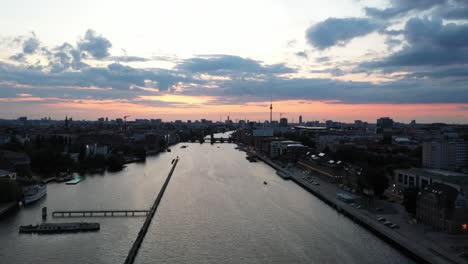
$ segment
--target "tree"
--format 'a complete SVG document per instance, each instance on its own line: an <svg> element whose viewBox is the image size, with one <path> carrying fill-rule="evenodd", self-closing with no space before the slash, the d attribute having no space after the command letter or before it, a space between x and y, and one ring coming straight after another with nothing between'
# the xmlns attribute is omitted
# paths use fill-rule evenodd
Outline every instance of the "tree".
<svg viewBox="0 0 468 264"><path fill-rule="evenodd" d="M121 171L124 166L124 158L120 155L116 154L112 154L108 157L107 162L107 163L109 171Z"/></svg>
<svg viewBox="0 0 468 264"><path fill-rule="evenodd" d="M419 190L416 188L409 188L404 191L404 198L403 205L404 205L407 212L413 215L416 215L417 201Z"/></svg>

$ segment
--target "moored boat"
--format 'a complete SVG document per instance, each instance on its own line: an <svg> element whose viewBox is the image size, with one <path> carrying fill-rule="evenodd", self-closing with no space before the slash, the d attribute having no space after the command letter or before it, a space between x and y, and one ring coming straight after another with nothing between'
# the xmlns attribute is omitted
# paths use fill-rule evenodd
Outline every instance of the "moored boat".
<svg viewBox="0 0 468 264"><path fill-rule="evenodd" d="M34 202L40 199L46 195L47 191L47 185L43 184L39 184L41 185L36 185L29 187L28 188L24 190L24 194L23 203L26 205Z"/></svg>

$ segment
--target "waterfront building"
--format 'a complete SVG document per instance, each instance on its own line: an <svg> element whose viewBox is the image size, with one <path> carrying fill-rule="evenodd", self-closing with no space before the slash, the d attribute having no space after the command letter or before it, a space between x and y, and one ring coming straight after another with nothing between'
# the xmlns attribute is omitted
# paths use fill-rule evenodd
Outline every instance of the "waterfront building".
<svg viewBox="0 0 468 264"><path fill-rule="evenodd" d="M399 169L395 170L394 175L392 181L393 192L396 194L402 195L403 191L408 188L414 188L423 189L427 186L434 183L442 183L452 187L465 195L468 195L468 175L466 174L443 170L430 169L422 168L411 168L409 169Z"/></svg>
<svg viewBox="0 0 468 264"><path fill-rule="evenodd" d="M468 216L467 201L464 195L460 193L454 187L440 183L432 183L422 189L418 196L417 201L416 218L421 221L430 225L439 231L443 231L451 233L468 233Z"/></svg>
<svg viewBox="0 0 468 264"><path fill-rule="evenodd" d="M468 167L468 143L464 141L459 140L457 141L439 141L423 142L423 166L427 168L441 169L450 170L458 170L462 168Z"/></svg>

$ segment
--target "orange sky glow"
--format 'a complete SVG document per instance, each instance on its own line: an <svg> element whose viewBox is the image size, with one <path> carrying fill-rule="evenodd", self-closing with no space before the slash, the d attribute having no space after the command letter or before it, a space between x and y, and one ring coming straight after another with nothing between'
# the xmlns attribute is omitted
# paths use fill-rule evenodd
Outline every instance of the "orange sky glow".
<svg viewBox="0 0 468 264"><path fill-rule="evenodd" d="M87 119L94 120L99 117L117 118L126 115L131 115L130 120L137 118L161 118L167 121L180 119L185 120L195 120L203 118L214 120L226 120L228 115L233 120L246 119L256 121L263 121L269 119L269 102L260 102L241 104L215 104L216 97L166 95L158 96L142 96L135 100L120 99L116 100L101 100L87 99L83 100L33 97L26 94L22 94L15 98L0 98L0 110L8 115L8 108L14 105L29 102L36 104L37 110L32 118L37 118L48 116L53 113L52 118L60 119L67 115L79 119ZM273 119L278 120L281 112L283 117L288 118L290 122L298 120L299 115L303 116L303 121L326 120L330 119L335 121L352 122L357 119L373 122L378 118L384 116L389 116L400 122L408 122L414 119L420 122L434 122L434 120L449 120L456 123L468 123L468 104L348 104L335 101L286 100L273 102ZM23 107L26 111L34 105ZM167 105L158 105L159 102L167 103Z"/></svg>

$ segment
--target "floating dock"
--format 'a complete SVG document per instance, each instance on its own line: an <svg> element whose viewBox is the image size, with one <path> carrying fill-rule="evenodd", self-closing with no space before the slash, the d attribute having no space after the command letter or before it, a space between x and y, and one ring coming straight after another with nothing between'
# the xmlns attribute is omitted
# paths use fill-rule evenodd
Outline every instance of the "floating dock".
<svg viewBox="0 0 468 264"><path fill-rule="evenodd" d="M84 180L84 178L80 177L76 177L78 178L75 178L66 182L67 185L74 185L79 183L80 182Z"/></svg>
<svg viewBox="0 0 468 264"><path fill-rule="evenodd" d="M100 231L100 223L86 223L82 222L80 223L45 223L37 225L32 225L20 226L19 231L21 233L36 233L43 234L64 233L87 232L92 231Z"/></svg>

